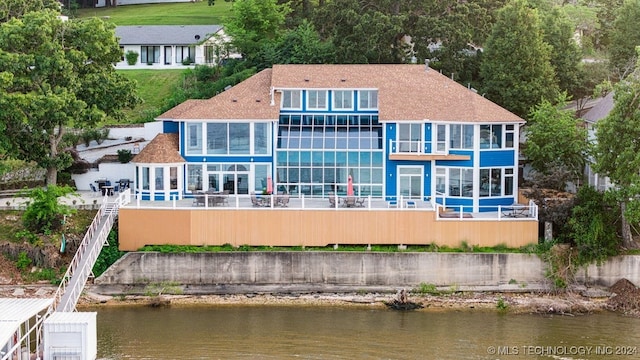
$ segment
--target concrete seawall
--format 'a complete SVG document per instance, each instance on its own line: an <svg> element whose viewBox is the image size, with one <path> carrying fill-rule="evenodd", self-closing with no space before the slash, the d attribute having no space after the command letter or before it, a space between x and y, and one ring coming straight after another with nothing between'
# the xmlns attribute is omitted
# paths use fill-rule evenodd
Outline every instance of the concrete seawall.
<svg viewBox="0 0 640 360"><path fill-rule="evenodd" d="M186 294L223 293L286 292L392 291L401 287L412 288L422 283L431 284L441 287L454 287L459 289L520 291L544 289L550 283L545 277L546 264L535 255L529 254L455 253L386 253L364 252L230 252L208 253L181 253L131 252L119 260L94 282L94 290L103 294L130 293L143 293L146 285L162 283L179 284ZM621 278L626 278L636 284L640 284L640 256L626 256L615 258L600 267L592 266L576 274L578 282L588 285L610 286Z"/></svg>

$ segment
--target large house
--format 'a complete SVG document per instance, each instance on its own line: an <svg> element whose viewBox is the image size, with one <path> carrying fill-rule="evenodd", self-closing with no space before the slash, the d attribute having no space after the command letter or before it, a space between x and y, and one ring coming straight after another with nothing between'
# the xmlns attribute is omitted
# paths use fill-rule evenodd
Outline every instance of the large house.
<svg viewBox="0 0 640 360"><path fill-rule="evenodd" d="M123 52L123 58L116 64L116 68L125 69L129 67L152 66L156 68L163 68L197 64L206 65L216 64L222 56L229 56L225 52L223 45L227 40L222 27L218 25L135 25L131 26L117 26L114 32L119 39L119 45ZM127 52L133 52L137 54L137 58L135 64L129 64L126 58Z"/></svg>
<svg viewBox="0 0 640 360"><path fill-rule="evenodd" d="M491 247L500 244L515 247L537 242L537 207L518 198L518 136L522 119L425 65L274 65L208 100L188 100L156 118L163 130L134 157L135 175L132 190L136 200L119 209L120 249L130 251L149 244L210 245L325 246L329 244L431 244L458 246L460 242Z"/></svg>
<svg viewBox="0 0 640 360"><path fill-rule="evenodd" d="M208 100L189 100L159 116L157 120L163 122L165 135L155 140L173 151L145 151L133 160L137 165L137 192L145 199L163 200L199 191L216 190L239 194L260 193L266 188L268 179L273 179L275 189L293 196L326 197L331 193L346 195L349 176L357 196L392 197L399 196L450 205L463 205L467 211L482 211L496 205L510 205L517 201L518 177L518 135L522 119L436 71L422 65L274 65L273 69L266 69L243 82Z"/></svg>

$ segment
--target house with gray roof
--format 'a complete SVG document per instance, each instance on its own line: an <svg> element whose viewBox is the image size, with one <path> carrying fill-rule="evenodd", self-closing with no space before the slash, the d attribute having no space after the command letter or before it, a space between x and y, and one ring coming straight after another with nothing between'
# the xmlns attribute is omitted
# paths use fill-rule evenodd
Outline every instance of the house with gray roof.
<svg viewBox="0 0 640 360"><path fill-rule="evenodd" d="M588 133L589 139L596 142L595 126L599 121L607 117L614 107L615 104L614 99L614 92L610 92L606 96L602 98L587 112L581 117L585 123ZM609 178L593 171L589 161L588 161L584 171L589 185L601 191L605 191L613 186Z"/></svg>
<svg viewBox="0 0 640 360"><path fill-rule="evenodd" d="M124 55L120 62L115 65L118 69L149 66L155 68L181 67L198 64L205 64L212 65L217 64L221 57L230 55L224 50L228 39L224 34L222 26L216 25L135 25L131 26L117 26L115 32ZM134 52L138 55L136 61L129 63L126 54Z"/></svg>

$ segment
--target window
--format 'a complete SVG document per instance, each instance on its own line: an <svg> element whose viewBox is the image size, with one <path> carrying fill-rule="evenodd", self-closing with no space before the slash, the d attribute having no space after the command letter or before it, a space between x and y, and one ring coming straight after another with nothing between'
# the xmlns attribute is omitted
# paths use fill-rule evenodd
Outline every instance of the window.
<svg viewBox="0 0 640 360"><path fill-rule="evenodd" d="M254 123L254 154L268 154L269 152L268 146L269 142L269 131L268 133L269 128L267 123Z"/></svg>
<svg viewBox="0 0 640 360"><path fill-rule="evenodd" d="M308 94L307 105L308 109L327 109L327 91L323 90L308 90Z"/></svg>
<svg viewBox="0 0 640 360"><path fill-rule="evenodd" d="M497 148L502 148L502 125L480 125L480 149Z"/></svg>
<svg viewBox="0 0 640 360"><path fill-rule="evenodd" d="M443 125L440 124L436 125L436 152L440 152L441 153L446 152L446 125Z"/></svg>
<svg viewBox="0 0 640 360"><path fill-rule="evenodd" d="M227 148L228 146L227 139L228 123L207 123L207 154L227 154Z"/></svg>
<svg viewBox="0 0 640 360"><path fill-rule="evenodd" d="M452 124L449 129L450 143L450 149L473 149L473 125L468 125Z"/></svg>
<svg viewBox="0 0 640 360"><path fill-rule="evenodd" d="M213 64L215 60L216 56L215 55L215 50L213 46L204 46L205 62L205 63L209 64Z"/></svg>
<svg viewBox="0 0 640 360"><path fill-rule="evenodd" d="M449 189L448 196L453 197L473 197L473 169L463 168L449 168Z"/></svg>
<svg viewBox="0 0 640 360"><path fill-rule="evenodd" d="M349 90L337 90L333 92L334 98L333 105L334 109L347 110L353 108L353 91Z"/></svg>
<svg viewBox="0 0 640 360"><path fill-rule="evenodd" d="M412 124L398 124L398 152L422 152L422 130L421 124L417 123Z"/></svg>
<svg viewBox="0 0 640 360"><path fill-rule="evenodd" d="M186 141L187 153L196 154L202 154L202 123L196 123L194 124L187 124L187 137Z"/></svg>
<svg viewBox="0 0 640 360"><path fill-rule="evenodd" d="M150 171L149 167L142 167L142 186L143 190L149 190L150 172Z"/></svg>
<svg viewBox="0 0 640 360"><path fill-rule="evenodd" d="M361 110L374 109L378 109L378 90L360 90L359 93L359 109Z"/></svg>
<svg viewBox="0 0 640 360"><path fill-rule="evenodd" d="M489 169L480 169L480 197L488 197L503 196L503 184L502 179L503 169L499 168L491 168ZM513 195L513 169L505 169L505 190L504 195ZM508 176L509 180L506 180Z"/></svg>
<svg viewBox="0 0 640 360"><path fill-rule="evenodd" d="M229 123L229 154L250 154L250 123Z"/></svg>
<svg viewBox="0 0 640 360"><path fill-rule="evenodd" d="M178 188L178 176L177 167L171 167L169 168L170 182L170 189L173 190L177 190Z"/></svg>
<svg viewBox="0 0 640 360"><path fill-rule="evenodd" d="M163 173L164 169L160 167L161 168L155 168L155 184L156 182L155 189L158 190L164 190L164 178Z"/></svg>
<svg viewBox="0 0 640 360"><path fill-rule="evenodd" d="M188 190L193 192L194 191L202 191L202 165L187 165L187 172Z"/></svg>
<svg viewBox="0 0 640 360"><path fill-rule="evenodd" d="M175 51L176 59L176 63L194 63L195 61L195 47L191 46L176 46Z"/></svg>
<svg viewBox="0 0 640 360"><path fill-rule="evenodd" d="M301 109L301 94L300 90L284 90L282 93L282 109Z"/></svg>
<svg viewBox="0 0 640 360"><path fill-rule="evenodd" d="M141 46L141 53L140 62L144 64L145 63L150 64L155 63L159 63L160 55L160 46Z"/></svg>
<svg viewBox="0 0 640 360"><path fill-rule="evenodd" d="M508 148L512 148L514 147L515 125L511 124L507 125L505 125L505 147Z"/></svg>
<svg viewBox="0 0 640 360"><path fill-rule="evenodd" d="M125 57L124 46L120 46L121 57L121 61L124 61L125 59Z"/></svg>

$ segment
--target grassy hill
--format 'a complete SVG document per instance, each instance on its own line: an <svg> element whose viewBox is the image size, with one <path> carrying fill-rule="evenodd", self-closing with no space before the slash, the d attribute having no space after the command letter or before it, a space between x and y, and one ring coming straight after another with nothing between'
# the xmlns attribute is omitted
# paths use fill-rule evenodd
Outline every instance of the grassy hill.
<svg viewBox="0 0 640 360"><path fill-rule="evenodd" d="M232 3L224 1L217 1L215 6L208 6L207 0L198 2L155 4L131 5L112 7L81 9L78 12L78 17L90 17L94 16L101 17L108 21L118 25L223 25L226 19L230 16Z"/></svg>
<svg viewBox="0 0 640 360"><path fill-rule="evenodd" d="M163 103L177 85L182 79L184 70L177 69L165 70L119 70L119 73L138 83L138 95L144 99L144 103L138 106L134 109L125 111L126 119L126 123L134 123L143 121L146 117L147 113L156 111Z"/></svg>
<svg viewBox="0 0 640 360"><path fill-rule="evenodd" d="M223 25L231 13L232 2L218 1L215 6L208 6L207 0L197 2L133 5L99 8L80 9L77 17L100 17L117 25ZM126 122L135 123L144 121L149 113L155 113L171 92L181 81L183 70L120 70L121 74L138 82L139 96L143 98L145 102L134 109L125 111Z"/></svg>

